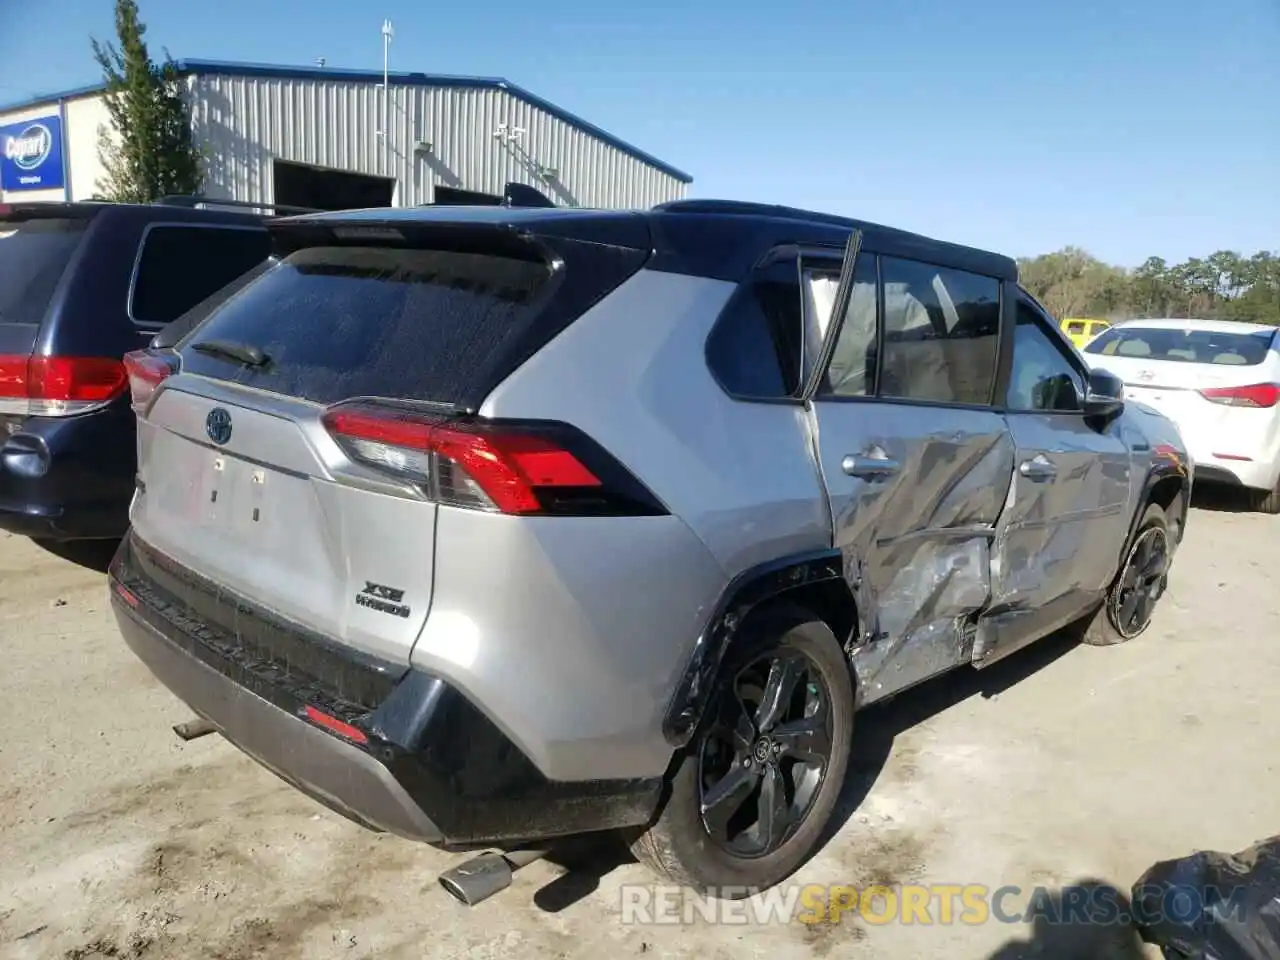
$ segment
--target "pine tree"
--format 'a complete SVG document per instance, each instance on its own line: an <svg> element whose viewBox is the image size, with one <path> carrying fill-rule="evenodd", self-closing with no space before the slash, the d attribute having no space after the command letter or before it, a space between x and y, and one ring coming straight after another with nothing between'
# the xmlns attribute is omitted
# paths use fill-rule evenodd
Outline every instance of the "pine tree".
<svg viewBox="0 0 1280 960"><path fill-rule="evenodd" d="M146 27L140 20L136 0L115 0L116 45L92 41L94 57L102 69L107 87L103 98L111 123L99 130L99 157L106 175L96 184L103 198L124 202L149 202L171 194L191 195L199 192L203 178L200 153L193 143L189 108L182 96L182 79L167 51L162 65L152 62L144 38Z"/></svg>

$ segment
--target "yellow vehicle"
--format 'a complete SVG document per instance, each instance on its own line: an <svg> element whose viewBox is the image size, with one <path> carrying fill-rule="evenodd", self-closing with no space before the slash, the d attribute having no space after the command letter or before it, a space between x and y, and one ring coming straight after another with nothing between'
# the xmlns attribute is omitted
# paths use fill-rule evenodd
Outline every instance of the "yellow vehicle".
<svg viewBox="0 0 1280 960"><path fill-rule="evenodd" d="M1103 319L1081 318L1063 318L1060 325L1062 329L1077 347L1081 348L1096 336L1111 326L1109 322Z"/></svg>

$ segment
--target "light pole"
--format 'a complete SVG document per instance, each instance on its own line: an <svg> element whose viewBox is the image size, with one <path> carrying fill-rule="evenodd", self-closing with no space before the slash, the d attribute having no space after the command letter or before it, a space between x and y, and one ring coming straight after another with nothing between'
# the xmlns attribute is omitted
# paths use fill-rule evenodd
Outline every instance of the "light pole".
<svg viewBox="0 0 1280 960"><path fill-rule="evenodd" d="M384 95L382 132L384 147L384 162L386 167L385 172L391 175L391 153L389 129L390 117L389 62L389 48L394 35L393 25L389 19L384 19L381 31L383 39L384 61L384 72L383 89Z"/></svg>

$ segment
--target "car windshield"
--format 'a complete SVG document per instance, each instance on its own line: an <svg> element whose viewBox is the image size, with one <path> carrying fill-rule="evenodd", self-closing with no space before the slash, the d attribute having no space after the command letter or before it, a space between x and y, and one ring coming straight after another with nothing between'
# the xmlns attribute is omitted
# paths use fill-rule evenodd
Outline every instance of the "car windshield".
<svg viewBox="0 0 1280 960"><path fill-rule="evenodd" d="M1264 360L1272 343L1274 332L1271 328L1262 328L1255 332L1234 332L1202 329L1139 327L1116 327L1103 332L1085 347L1086 353L1113 357L1224 365L1258 365Z"/></svg>
<svg viewBox="0 0 1280 960"><path fill-rule="evenodd" d="M43 318L53 293L82 237L86 226L86 220L40 218L21 222L0 222L0 322L38 324Z"/></svg>

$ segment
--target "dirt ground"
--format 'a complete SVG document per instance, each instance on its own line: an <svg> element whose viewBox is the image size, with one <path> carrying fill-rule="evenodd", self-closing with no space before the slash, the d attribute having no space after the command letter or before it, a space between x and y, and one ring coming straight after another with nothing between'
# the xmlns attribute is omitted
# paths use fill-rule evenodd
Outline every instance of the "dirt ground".
<svg viewBox="0 0 1280 960"><path fill-rule="evenodd" d="M512 888L470 911L447 897L435 877L457 858L393 838L364 832L290 789L214 735L184 744L169 729L190 716L127 652L110 617L102 575L49 554L24 539L0 535L0 956L17 958L216 958L507 957L875 957L1009 960L1033 956L1101 959L1149 956L1119 927L870 923L849 917L839 924L623 924L623 885L649 881L639 865L601 856L573 872L544 861L522 870ZM839 833L796 879L797 883L937 883L1056 888L1092 879L1126 891L1148 865L1202 848L1234 850L1280 830L1280 768L1266 747L1280 716L1280 609L1270 572L1280 567L1280 519L1219 509L1196 509L1155 626L1135 642L1116 648L1082 648L1052 638L981 673L962 671L861 715L858 754Z"/></svg>

